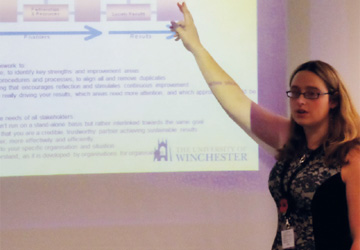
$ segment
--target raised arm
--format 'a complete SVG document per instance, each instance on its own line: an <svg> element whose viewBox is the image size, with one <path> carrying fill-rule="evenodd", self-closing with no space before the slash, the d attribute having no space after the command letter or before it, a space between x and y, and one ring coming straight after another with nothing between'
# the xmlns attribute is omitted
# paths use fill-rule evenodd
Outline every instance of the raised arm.
<svg viewBox="0 0 360 250"><path fill-rule="evenodd" d="M176 32L176 41L181 39L186 49L193 54L203 76L217 100L230 117L248 134L259 143L263 142L274 149L281 148L287 139L289 128L289 121L284 118L267 111L254 103L246 96L239 86L217 63L202 45L199 38L192 16L185 3L177 4L184 16L184 20L177 23L172 22L171 29Z"/></svg>

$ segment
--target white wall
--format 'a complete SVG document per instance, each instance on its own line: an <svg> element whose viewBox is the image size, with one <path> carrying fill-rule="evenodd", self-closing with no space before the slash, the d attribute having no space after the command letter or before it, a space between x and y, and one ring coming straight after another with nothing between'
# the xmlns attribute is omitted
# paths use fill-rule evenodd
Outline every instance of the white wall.
<svg viewBox="0 0 360 250"><path fill-rule="evenodd" d="M308 60L319 59L327 62L336 68L345 80L346 84L356 106L360 111L360 1L317 0L316 1L304 0L300 1L294 0L288 1L288 75L290 75L294 68L298 65Z"/></svg>

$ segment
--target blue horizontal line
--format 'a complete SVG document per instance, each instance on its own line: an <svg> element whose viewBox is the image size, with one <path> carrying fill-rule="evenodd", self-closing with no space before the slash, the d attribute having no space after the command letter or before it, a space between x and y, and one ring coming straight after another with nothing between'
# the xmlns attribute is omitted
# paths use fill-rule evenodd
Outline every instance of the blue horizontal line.
<svg viewBox="0 0 360 250"><path fill-rule="evenodd" d="M93 28L88 26L84 26L84 28L88 31L26 31L14 32L16 31L10 32L0 32L0 36L15 36L40 35L86 35L88 36L83 39L88 40L89 40L102 34L103 33Z"/></svg>
<svg viewBox="0 0 360 250"><path fill-rule="evenodd" d="M20 36L27 35L86 35L90 33L86 31L76 31L72 32L72 31L55 32L49 31L50 32L38 31L32 31L30 32L0 32L0 35L3 36L7 36L22 35Z"/></svg>

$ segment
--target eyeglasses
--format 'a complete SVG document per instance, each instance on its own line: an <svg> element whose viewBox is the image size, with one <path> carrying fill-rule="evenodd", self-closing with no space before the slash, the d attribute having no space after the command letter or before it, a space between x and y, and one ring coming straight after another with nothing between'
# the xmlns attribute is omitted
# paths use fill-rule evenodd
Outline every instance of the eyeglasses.
<svg viewBox="0 0 360 250"><path fill-rule="evenodd" d="M295 91L286 91L286 93L289 98L295 99L299 98L302 94L304 97L304 98L314 100L314 99L318 99L321 95L327 95L327 94L331 95L332 93L333 92L321 93L320 93L316 91L308 91L301 93L303 92Z"/></svg>

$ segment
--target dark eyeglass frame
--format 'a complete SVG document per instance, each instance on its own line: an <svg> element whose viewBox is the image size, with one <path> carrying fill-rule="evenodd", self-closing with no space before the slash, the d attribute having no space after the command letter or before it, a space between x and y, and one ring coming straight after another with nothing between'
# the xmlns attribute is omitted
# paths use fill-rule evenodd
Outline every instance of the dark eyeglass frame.
<svg viewBox="0 0 360 250"><path fill-rule="evenodd" d="M314 94L314 91L307 91L303 92L295 91L288 90L290 91L286 91L287 98L288 97L294 99L298 99L302 94L306 100L307 99L313 100L317 99L322 95L329 95L333 94L333 92L321 93L316 93L316 95L314 96L311 95Z"/></svg>

